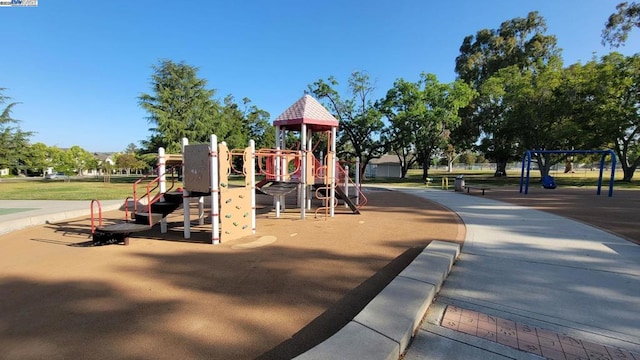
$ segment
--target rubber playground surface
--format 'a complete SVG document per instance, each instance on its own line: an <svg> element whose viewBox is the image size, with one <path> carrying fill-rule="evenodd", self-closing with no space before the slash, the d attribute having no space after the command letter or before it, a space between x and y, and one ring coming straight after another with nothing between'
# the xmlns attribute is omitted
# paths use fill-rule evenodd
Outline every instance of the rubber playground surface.
<svg viewBox="0 0 640 360"><path fill-rule="evenodd" d="M89 221L83 218L67 222L34 227L0 236L0 348L5 359L130 358L147 359L203 358L212 359L287 359L301 353L333 334L345 324L432 240L463 241L465 230L455 214L434 203L395 191L368 189L366 193L369 200L361 215L354 215L347 209L338 209L335 218L299 220L298 212L288 212L278 220L269 212L270 196L261 196L256 235L215 246L203 243L210 239L209 226L194 227L191 241L182 241L182 215L170 218L169 234L160 234L158 229L136 234L127 246L82 247L77 245L88 241ZM540 209L589 223L636 241L640 238L636 212L640 191L615 191L614 197L596 196L593 189L530 189L529 195L519 194L517 188L487 189L485 197ZM105 213L107 218L122 219L122 211ZM482 196L480 192L472 190L470 196Z"/></svg>

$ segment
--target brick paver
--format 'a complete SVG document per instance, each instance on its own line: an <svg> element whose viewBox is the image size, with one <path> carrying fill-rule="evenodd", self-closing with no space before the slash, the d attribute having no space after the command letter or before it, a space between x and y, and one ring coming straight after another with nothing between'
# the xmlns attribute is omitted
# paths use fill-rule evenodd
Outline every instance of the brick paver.
<svg viewBox="0 0 640 360"><path fill-rule="evenodd" d="M640 354L631 352L623 349L593 343L547 330L515 322L510 320L484 314L471 310L449 305L446 309L440 326L509 346L527 352L536 354L552 360L640 360Z"/></svg>

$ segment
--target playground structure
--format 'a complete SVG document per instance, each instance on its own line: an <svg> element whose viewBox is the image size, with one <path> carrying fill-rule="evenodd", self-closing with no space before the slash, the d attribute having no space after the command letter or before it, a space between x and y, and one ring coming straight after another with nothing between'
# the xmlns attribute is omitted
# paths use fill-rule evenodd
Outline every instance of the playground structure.
<svg viewBox="0 0 640 360"><path fill-rule="evenodd" d="M309 95L304 95L280 115L274 122L276 130L276 140L275 149L258 150L258 164L265 164L266 170L261 172L267 176L259 185L261 190L274 196L274 204L276 211L276 217L280 217L280 212L286 208L284 195L297 189L297 205L300 209L300 218L305 220L307 210L311 210L311 201L313 197L322 200L323 205L315 210L316 217L323 213L325 218L334 216L338 200L342 200L356 215L366 203L366 198L360 189L359 172L359 162L355 167L355 182L351 182L347 169L342 167L336 158L336 142L338 122L319 102ZM313 133L325 133L327 140L326 156L320 155L321 161L314 156ZM287 131L299 133L300 150L287 150ZM349 195L350 189L355 189L354 197Z"/></svg>
<svg viewBox="0 0 640 360"><path fill-rule="evenodd" d="M166 154L161 147L158 152L158 176L147 184L143 194L138 197L138 186L144 178L135 182L133 188L134 195L125 200L125 223L102 226L100 203L94 199L91 205L91 215L93 242L97 244L118 243L127 244L129 235L135 232L147 230L160 222L161 233L167 233L167 216L182 206L184 217L184 239L191 238L191 200L197 199L199 224L204 226L204 197L211 196L211 244L219 244L222 238L229 241L255 233L255 146L252 140L247 148L239 150L229 150L225 143L218 143L216 135L211 135L211 145L205 144L189 145L186 137L182 142L182 155ZM229 177L232 171L233 156L242 156L242 168L241 172L244 178L244 186L229 187ZM174 187L176 175L174 171L179 165L182 169L183 179L183 188L178 191L171 191ZM98 206L99 214L98 226L95 225L94 206ZM167 174L171 174L171 187L167 188ZM133 216L129 218L129 210L132 206Z"/></svg>
<svg viewBox="0 0 640 360"><path fill-rule="evenodd" d="M204 197L211 196L211 244L255 234L256 228L256 190L272 196L277 218L286 207L284 196L296 190L301 219L305 219L307 210L311 209L312 196L322 201L322 206L316 209L315 216L333 217L339 199L356 214L366 203L366 198L361 192L359 186L351 182L347 171L337 162L335 154L337 125L338 121L312 97L305 95L275 120L276 132L276 148L256 150L253 140L245 149L230 150L224 142L218 143L217 135L212 135L210 144L189 145L188 139L182 140L182 154L165 154L163 147L158 150L157 177L147 183L142 195L138 196L138 188L147 175L133 184L133 196L125 200L125 222L103 226L99 200L91 202L91 227L94 245L117 243L127 244L130 233L147 230L160 223L161 234L167 232L167 216L182 206L184 217L184 239L191 238L191 204L193 199L197 199L199 225L204 225ZM327 134L327 151L324 164L315 158L312 150L312 133L321 131ZM286 150L286 131L298 131L301 135L301 150ZM233 171L244 176L243 186L230 187L229 178ZM183 175L183 188L174 190L176 175L175 170L180 167ZM259 183L255 181L257 167L266 178ZM238 156L241 160L243 170L235 170L234 163ZM350 187L356 189L355 202L349 195ZM97 204L98 210L98 225L95 224L94 208ZM171 175L171 186L167 188L167 175ZM356 183L358 183L359 165L356 164ZM128 211L133 206L131 219Z"/></svg>
<svg viewBox="0 0 640 360"><path fill-rule="evenodd" d="M613 190L616 162L616 157L614 151L609 149L610 150L528 150L524 153L522 161L522 167L520 181L520 193L522 193L524 187L524 194L527 195L528 191L530 175L531 159L532 154L565 154L569 155L580 154L601 154L599 170L599 175L596 195L601 195L601 189L606 156L609 155L611 159L611 170L610 174L608 196L613 197Z"/></svg>

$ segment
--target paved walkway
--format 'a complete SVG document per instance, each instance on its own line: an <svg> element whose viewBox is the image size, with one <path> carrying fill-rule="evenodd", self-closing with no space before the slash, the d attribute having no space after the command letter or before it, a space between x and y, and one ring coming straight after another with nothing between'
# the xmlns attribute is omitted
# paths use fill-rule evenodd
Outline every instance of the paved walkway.
<svg viewBox="0 0 640 360"><path fill-rule="evenodd" d="M406 355L405 360L424 359L538 359L542 357L552 359L640 359L640 246L588 225L540 211L465 194L432 190L404 190L403 191L437 202L456 212L466 224L467 233L462 252L434 303L430 306L427 315Z"/></svg>
<svg viewBox="0 0 640 360"><path fill-rule="evenodd" d="M63 201L41 200L0 200L0 235L32 226L57 222L89 215L91 202L89 201ZM116 210L123 204L123 200L107 200L101 202L102 211ZM98 211L97 205L94 211Z"/></svg>

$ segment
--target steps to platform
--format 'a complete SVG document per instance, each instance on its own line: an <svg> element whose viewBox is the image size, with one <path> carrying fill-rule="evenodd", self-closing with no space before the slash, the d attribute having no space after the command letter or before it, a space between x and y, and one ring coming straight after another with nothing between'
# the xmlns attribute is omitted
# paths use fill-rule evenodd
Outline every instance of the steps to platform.
<svg viewBox="0 0 640 360"><path fill-rule="evenodd" d="M133 216L135 222L128 222L109 225L96 228L96 230L93 234L92 242L91 246L96 246L112 244L128 244L128 237L133 233L148 230L172 213L182 205L183 195L181 191L162 194L163 201L158 201L151 204L151 215L148 211L149 207L143 205Z"/></svg>

